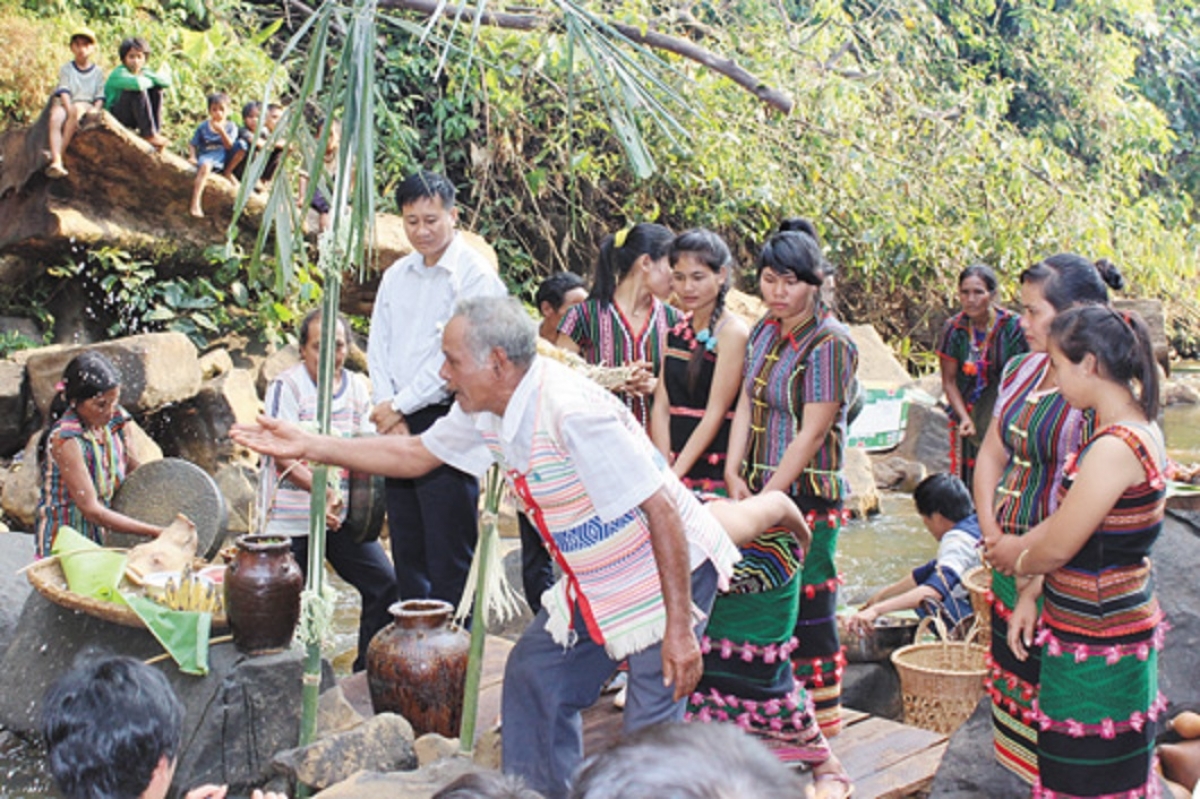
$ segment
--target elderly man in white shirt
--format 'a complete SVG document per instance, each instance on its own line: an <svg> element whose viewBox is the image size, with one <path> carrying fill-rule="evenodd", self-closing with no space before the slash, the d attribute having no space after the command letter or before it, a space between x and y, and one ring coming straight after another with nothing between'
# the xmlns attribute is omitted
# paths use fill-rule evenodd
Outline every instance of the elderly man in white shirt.
<svg viewBox="0 0 1200 799"><path fill-rule="evenodd" d="M592 704L621 661L629 661L629 698L624 719L625 731L683 718L683 700L699 681L703 664L697 636L719 586L727 585L740 545L778 524L792 531L804 548L812 537L794 504L782 492L766 492L739 503L701 505L676 477L627 408L609 392L559 363L536 357L536 328L517 300L511 299L480 298L462 302L443 333L444 375L456 396L455 408L424 434L371 441L320 437L263 416L258 427L234 427L234 440L273 457L305 458L374 473L415 476L450 463L477 474L498 463L564 574L545 595L543 606L508 657L503 690L503 770L518 774L549 799L565 797L571 775L582 758L581 710Z"/></svg>
<svg viewBox="0 0 1200 799"><path fill-rule="evenodd" d="M505 287L483 255L470 246L456 230L455 186L442 175L420 171L403 180L396 192L406 234L415 250L392 265L383 275L373 310L368 345L368 360L375 404L370 418L381 434L420 434L448 412L453 398L439 372L442 366L441 333L457 302L468 298L506 295ZM478 481L475 477L448 465L414 479L387 479L387 511L394 566L401 599L435 598L457 604L462 593L477 538Z"/></svg>

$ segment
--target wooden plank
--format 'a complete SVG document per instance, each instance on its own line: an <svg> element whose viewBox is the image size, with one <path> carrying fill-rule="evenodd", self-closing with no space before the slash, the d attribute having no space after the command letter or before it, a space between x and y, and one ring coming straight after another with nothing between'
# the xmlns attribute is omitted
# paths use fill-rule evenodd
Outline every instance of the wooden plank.
<svg viewBox="0 0 1200 799"><path fill-rule="evenodd" d="M856 780L855 796L864 799L900 799L911 796L930 787L948 743L941 743L912 755L894 764L886 769Z"/></svg>
<svg viewBox="0 0 1200 799"><path fill-rule="evenodd" d="M846 707L841 707L841 717L844 728L871 717L868 713Z"/></svg>
<svg viewBox="0 0 1200 799"><path fill-rule="evenodd" d="M946 741L946 736L883 719L873 717L850 727L842 734L832 739L831 746L852 776L858 779L887 769L903 760Z"/></svg>

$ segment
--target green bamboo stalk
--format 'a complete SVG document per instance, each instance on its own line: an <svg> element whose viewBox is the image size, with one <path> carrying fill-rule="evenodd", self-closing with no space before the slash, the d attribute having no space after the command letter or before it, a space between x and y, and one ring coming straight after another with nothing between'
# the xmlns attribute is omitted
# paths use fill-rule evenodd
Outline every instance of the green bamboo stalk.
<svg viewBox="0 0 1200 799"><path fill-rule="evenodd" d="M493 465L485 479L484 527L476 548L477 570L472 611L473 619L464 692L462 716L460 726L460 752L467 754L473 752L476 732L482 668L488 616L487 574L491 549L495 544L497 536L497 520L503 483L498 466Z"/></svg>

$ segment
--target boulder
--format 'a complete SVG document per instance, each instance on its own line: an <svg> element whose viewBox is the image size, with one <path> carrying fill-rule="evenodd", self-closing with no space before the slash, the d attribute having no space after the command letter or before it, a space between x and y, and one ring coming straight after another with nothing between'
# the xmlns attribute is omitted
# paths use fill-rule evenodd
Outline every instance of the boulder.
<svg viewBox="0 0 1200 799"><path fill-rule="evenodd" d="M1124 298L1113 300L1112 305L1116 310L1124 312L1134 311L1142 317L1150 331L1155 359L1166 373L1170 374L1170 349L1166 331L1166 323L1163 303L1160 299Z"/></svg>
<svg viewBox="0 0 1200 799"><path fill-rule="evenodd" d="M1163 384L1162 394L1163 404L1168 406L1173 405L1191 405L1200 403L1200 392L1192 384L1176 381L1168 381Z"/></svg>
<svg viewBox="0 0 1200 799"><path fill-rule="evenodd" d="M6 532L0 534L0 658L4 654L15 635L22 608L32 589L26 577L18 571L33 562L35 553L35 542L33 536L21 533Z"/></svg>
<svg viewBox="0 0 1200 799"><path fill-rule="evenodd" d="M500 770L502 763L502 738L501 731L498 727L487 730L478 736L472 756L473 763L485 769Z"/></svg>
<svg viewBox="0 0 1200 799"><path fill-rule="evenodd" d="M16 316L0 315L0 330L11 332L19 335L30 342L37 343L42 341L44 335L38 322L31 318ZM3 275L3 268L0 266L0 275ZM14 284L21 281L12 281Z"/></svg>
<svg viewBox="0 0 1200 799"><path fill-rule="evenodd" d="M905 368L895 356L891 349L882 339L871 325L850 325L850 333L858 349L859 358L857 375L860 381L867 385L885 388L896 388L910 383L912 379Z"/></svg>
<svg viewBox="0 0 1200 799"><path fill-rule="evenodd" d="M844 473L850 487L849 495L846 500L846 506L856 518L862 518L879 513L880 501L869 455L861 447L848 447L845 454Z"/></svg>
<svg viewBox="0 0 1200 799"><path fill-rule="evenodd" d="M9 360L0 360L0 456L8 456L21 449L27 440L32 415L28 406L28 394L26 386L24 368L16 362Z"/></svg>
<svg viewBox="0 0 1200 799"><path fill-rule="evenodd" d="M320 695L318 702L318 715L317 726L319 737L343 732L353 728L363 723L365 719L347 699L340 685L336 685Z"/></svg>
<svg viewBox="0 0 1200 799"><path fill-rule="evenodd" d="M908 461L922 464L928 473L944 472L949 470L950 463L949 456L950 445L948 416L940 407L914 402L909 405L907 421L904 437L894 453Z"/></svg>
<svg viewBox="0 0 1200 799"><path fill-rule="evenodd" d="M911 493L927 473L924 465L918 462L910 461L899 455L887 455L873 462L872 469L876 487L883 490L894 490L907 493Z"/></svg>
<svg viewBox="0 0 1200 799"><path fill-rule="evenodd" d="M1167 633L1165 649L1159 655L1160 689L1170 703L1172 715L1179 710L1200 708L1200 634L1200 584L1195 577L1200 571L1200 513L1171 511L1152 552L1155 585L1159 600L1170 627Z"/></svg>
<svg viewBox="0 0 1200 799"><path fill-rule="evenodd" d="M401 716L391 713L382 713L349 730L324 737L307 746L280 752L274 758L274 765L299 782L321 791L361 771L410 771L417 768L418 763L413 744L413 730L408 721Z"/></svg>
<svg viewBox="0 0 1200 799"><path fill-rule="evenodd" d="M214 479L224 498L228 512L228 520L225 533L238 535L253 532L252 525L257 513L258 471L240 463L231 463L220 466Z"/></svg>
<svg viewBox="0 0 1200 799"><path fill-rule="evenodd" d="M899 677L895 669L889 661L877 663L848 663L843 674L841 699L843 706L881 717L898 721L902 719L903 709Z"/></svg>
<svg viewBox="0 0 1200 799"><path fill-rule="evenodd" d="M464 774L482 769L465 758L454 757L437 761L431 765L414 771L387 773L364 771L354 774L346 780L313 795L312 799L362 799L367 796L373 799L429 799L440 790Z"/></svg>
<svg viewBox="0 0 1200 799"><path fill-rule="evenodd" d="M184 705L184 728L175 779L177 785L229 784L232 795L243 795L272 779L271 758L276 751L295 746L299 738L303 653L291 652L253 658L240 654L230 642L210 646L209 659L210 673L203 678L183 674L169 661L158 664ZM21 734L34 734L44 692L77 661L105 654L122 654L145 660L162 654L162 647L145 629L120 626L55 605L34 591L27 598L13 639L0 663L0 725Z"/></svg>
<svg viewBox="0 0 1200 799"><path fill-rule="evenodd" d="M161 448L136 421L131 420L126 424L128 450L138 463L142 465L163 459L163 452Z"/></svg>
<svg viewBox="0 0 1200 799"><path fill-rule="evenodd" d="M204 382L194 396L147 416L145 420L147 429L162 445L167 456L184 458L215 475L223 464L233 462L256 464L258 458L243 448L236 447L229 437L229 432L234 423L252 423L262 408L255 389L253 378L247 370L235 369Z"/></svg>
<svg viewBox="0 0 1200 799"><path fill-rule="evenodd" d="M228 350L224 348L219 348L205 353L199 357L199 364L203 380L209 380L229 372L234 368L233 360Z"/></svg>
<svg viewBox="0 0 1200 799"><path fill-rule="evenodd" d="M39 481L40 477L37 459L37 447L41 435L40 431L30 436L24 450L14 458L0 491L0 509L23 530L32 531L34 527L37 503L39 494Z"/></svg>
<svg viewBox="0 0 1200 799"><path fill-rule="evenodd" d="M201 387L201 375L196 346L182 333L167 332L137 335L83 347L65 347L45 348L31 352L26 362L29 384L36 407L44 419L64 369L70 360L86 349L95 349L109 357L122 373L120 403L131 413L139 415L193 397Z"/></svg>
<svg viewBox="0 0 1200 799"><path fill-rule="evenodd" d="M442 759L455 756L459 751L459 739L447 738L437 733L428 733L418 738L413 744L420 768L424 767Z"/></svg>

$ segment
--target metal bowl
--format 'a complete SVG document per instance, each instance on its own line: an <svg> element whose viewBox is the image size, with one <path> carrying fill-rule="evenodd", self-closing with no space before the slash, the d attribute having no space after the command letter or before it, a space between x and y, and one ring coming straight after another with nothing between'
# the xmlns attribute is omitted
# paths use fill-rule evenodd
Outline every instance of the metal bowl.
<svg viewBox="0 0 1200 799"><path fill-rule="evenodd" d="M918 620L914 618L885 616L878 617L873 631L866 634L848 628L845 623L847 617L839 617L839 631L848 661L861 663L886 661L894 651L913 642Z"/></svg>

